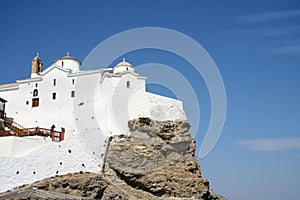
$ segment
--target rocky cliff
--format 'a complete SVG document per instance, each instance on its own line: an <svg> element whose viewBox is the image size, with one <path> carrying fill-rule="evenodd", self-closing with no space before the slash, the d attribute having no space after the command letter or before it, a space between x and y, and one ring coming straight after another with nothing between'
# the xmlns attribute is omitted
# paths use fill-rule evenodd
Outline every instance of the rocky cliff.
<svg viewBox="0 0 300 200"><path fill-rule="evenodd" d="M150 200L155 199L201 199L205 200L216 199L225 199L213 193L209 186L209 181L202 177L197 158L194 154L196 148L195 141L188 132L190 127L188 121L154 121L148 118L139 118L128 122L128 124L131 135L123 135L113 136L109 138L107 151L104 156L105 164L102 172L98 174L82 172L49 178L26 186L21 187L9 192L2 194L2 198L6 198L16 199L21 197L17 195L33 189L34 187L36 191L44 191L43 195L37 196L37 198L45 198L50 199L53 194L45 191L55 192L55 199L59 199L61 193L61 199L66 199L62 196L66 194L83 199L146 199ZM40 194L41 192L31 192L31 194ZM36 197L31 196L31 199Z"/></svg>

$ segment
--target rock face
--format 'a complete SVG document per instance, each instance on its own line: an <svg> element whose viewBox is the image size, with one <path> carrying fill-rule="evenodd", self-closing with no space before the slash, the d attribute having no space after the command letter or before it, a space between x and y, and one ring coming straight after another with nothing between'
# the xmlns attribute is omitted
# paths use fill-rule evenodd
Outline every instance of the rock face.
<svg viewBox="0 0 300 200"><path fill-rule="evenodd" d="M197 159L194 155L196 147L195 141L188 132L190 127L188 121L154 121L148 118L140 118L127 122L132 135L122 135L110 137L107 151L104 160L103 170L101 174L87 173L79 173L71 174L49 178L4 194L10 196L14 192L30 189L34 187L40 190L54 191L85 198L94 199L146 199L150 200L155 199L201 199L205 200L216 199L226 199L213 193L209 186L209 182L202 177Z"/></svg>
<svg viewBox="0 0 300 200"><path fill-rule="evenodd" d="M111 138L110 144L106 158L106 174L113 173L122 180L132 187L138 189L145 191L156 197L161 197L165 199L169 197L205 199L218 199L218 196L213 193L209 187L209 183L206 179L202 178L197 158L194 155L196 148L195 141L188 132L190 127L188 121L154 121L148 118L139 118L129 122L129 130L132 132L130 136L121 135Z"/></svg>

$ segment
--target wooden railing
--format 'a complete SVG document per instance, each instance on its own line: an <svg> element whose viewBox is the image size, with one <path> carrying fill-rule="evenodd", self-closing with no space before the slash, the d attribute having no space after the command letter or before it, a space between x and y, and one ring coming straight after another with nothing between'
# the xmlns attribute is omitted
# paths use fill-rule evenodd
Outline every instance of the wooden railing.
<svg viewBox="0 0 300 200"><path fill-rule="evenodd" d="M64 140L64 136L65 130L64 128L61 128L61 132L57 131L56 131L53 129L49 129L37 127L29 128L25 128L19 124L15 122L11 119L7 118L5 118L5 126L12 130L10 131L6 131L4 130L0 131L0 137L3 136L16 136L20 137L31 136L37 135L47 137L51 137L52 139L52 141L58 142Z"/></svg>
<svg viewBox="0 0 300 200"><path fill-rule="evenodd" d="M15 122L11 119L9 118L5 118L5 126L6 126L12 130L13 130L13 131L16 135L17 136L26 134L26 131L24 127L19 124Z"/></svg>

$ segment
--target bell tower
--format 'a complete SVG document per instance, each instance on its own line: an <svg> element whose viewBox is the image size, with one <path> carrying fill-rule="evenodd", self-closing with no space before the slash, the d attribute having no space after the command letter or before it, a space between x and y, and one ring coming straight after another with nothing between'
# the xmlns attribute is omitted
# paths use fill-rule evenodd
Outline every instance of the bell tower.
<svg viewBox="0 0 300 200"><path fill-rule="evenodd" d="M38 52L37 55L33 58L32 63L32 68L31 77L38 75L41 71L42 73L42 68L43 64L40 58Z"/></svg>

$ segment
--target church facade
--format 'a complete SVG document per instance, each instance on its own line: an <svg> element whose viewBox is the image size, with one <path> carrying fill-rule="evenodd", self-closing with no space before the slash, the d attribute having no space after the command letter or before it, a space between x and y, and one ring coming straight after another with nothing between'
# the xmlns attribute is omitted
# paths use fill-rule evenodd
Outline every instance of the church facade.
<svg viewBox="0 0 300 200"><path fill-rule="evenodd" d="M80 70L81 62L68 54L58 59L44 71L42 61L38 55L32 60L31 77L24 80L19 80L11 84L0 85L0 124L3 129L9 129L2 126L5 118L17 123L26 128L37 127L47 128L54 127L58 130L65 128L64 141L54 142L49 137L35 136L18 137L12 136L0 137L0 192L52 176L82 171L100 173L103 166L103 162L108 144L107 139L112 135L128 133L128 120L140 117L149 117L156 120L163 120L186 119L181 101L146 92L146 78L135 72L135 68L129 63L124 60L112 68L105 68L93 70Z"/></svg>
<svg viewBox="0 0 300 200"><path fill-rule="evenodd" d="M49 128L53 125L59 129L59 127L64 127L67 133L77 133L82 132L88 129L100 129L107 132L126 132L127 124L127 120L139 117L150 117L158 120L177 119L185 119L185 115L180 101L146 92L146 78L136 73L134 67L125 60L112 68L106 68L94 70L80 71L81 62L77 59L69 55L59 58L45 70L41 69L44 67L38 54L32 61L32 67L31 78L16 81L16 83L10 84L0 85L0 97L7 101L6 113L8 117L25 127L44 127Z"/></svg>

